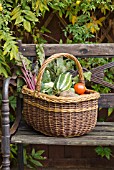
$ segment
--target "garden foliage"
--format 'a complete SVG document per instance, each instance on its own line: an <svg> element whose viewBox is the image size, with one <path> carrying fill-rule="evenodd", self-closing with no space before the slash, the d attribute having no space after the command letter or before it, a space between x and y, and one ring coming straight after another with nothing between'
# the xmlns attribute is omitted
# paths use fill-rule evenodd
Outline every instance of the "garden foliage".
<svg viewBox="0 0 114 170"><path fill-rule="evenodd" d="M68 20L68 24L63 30L65 36L67 40L67 43L91 43L91 39L96 36L99 32L102 26L103 22L105 22L106 18L109 13L113 12L114 8L114 0L56 0L0 0L0 77L6 77L11 76L15 73L14 68L17 63L19 58L17 42L18 38L22 40L26 39L26 43L28 43L30 37L31 39L31 43L37 43L35 44L44 43L47 41L41 36L44 34L49 33L51 34L50 30L49 30L43 26L39 27L41 20L45 17L47 12L53 11L53 13L57 13L61 19L63 17ZM106 64L109 60L107 59L92 59L87 60L80 60L81 65L87 68L88 70L97 63L96 66L102 64ZM114 81L114 75L111 73L114 71L110 70L106 70L105 74L106 74L105 80L112 82ZM108 92L111 90L105 86L105 88L95 84L92 88L100 92ZM10 104L13 109L15 109L16 98L11 96L10 100ZM35 156L40 153L32 151L32 155ZM17 69L15 74L20 75L21 71ZM37 54L44 55L37 49ZM58 42L63 43L62 38ZM112 110L109 110L109 116L112 112ZM73 38L69 39L69 34ZM39 60L41 65L42 61ZM114 61L111 59L109 61ZM33 162L34 164L37 162ZM0 97L1 99L1 94Z"/></svg>
<svg viewBox="0 0 114 170"><path fill-rule="evenodd" d="M102 23L105 19L108 12L112 12L114 9L114 2L111 0L82 0L78 1L74 0L40 0L42 1L36 0L0 0L0 44L1 42L0 51L0 73L6 77L11 74L10 69L8 65L15 62L17 55L18 49L16 39L21 39L23 40L26 36L26 40L32 37L32 43L36 43L45 42L42 38L42 34L50 31L44 27L38 28L38 24L40 23L41 19L45 17L46 12L53 10L54 13L58 13L60 17L64 17L68 19L69 23L63 31L66 37L71 33L73 37L71 42L68 38L67 41L69 43L84 43L88 41L88 39L93 37L99 31L102 26ZM101 15L96 16L96 13L101 13ZM59 41L62 42L62 40Z"/></svg>

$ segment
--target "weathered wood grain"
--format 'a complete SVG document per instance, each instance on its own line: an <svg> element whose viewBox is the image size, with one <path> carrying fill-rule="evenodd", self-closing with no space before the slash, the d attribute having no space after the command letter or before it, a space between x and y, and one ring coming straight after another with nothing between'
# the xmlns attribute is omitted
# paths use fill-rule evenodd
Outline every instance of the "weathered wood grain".
<svg viewBox="0 0 114 170"><path fill-rule="evenodd" d="M24 143L28 144L29 143L34 144L38 144L55 145L73 145L84 146L88 146L92 145L93 146L99 145L110 146L108 145L114 146L114 122L110 122L109 122L105 124L105 122L98 122L94 130L89 133L89 134L78 137L69 138L59 137L49 137L35 131L29 127L28 126L24 126L21 128L19 130L16 135L11 138L12 143ZM110 125L108 124L110 123Z"/></svg>
<svg viewBox="0 0 114 170"><path fill-rule="evenodd" d="M110 44L106 43L102 44L60 44L62 45L58 44L44 44L44 49L46 57L47 56L49 56L55 53L60 53L64 52L73 54L73 55L82 57L87 56L85 57L90 57L89 55L96 57L105 57L109 58L114 55L114 43ZM24 56L36 56L36 45L34 44L22 44L21 47L20 51L22 52Z"/></svg>
<svg viewBox="0 0 114 170"><path fill-rule="evenodd" d="M114 136L113 138L109 138L101 136L101 137L99 136L93 139L92 140L89 136L89 138L84 138L84 136L79 138L78 137L76 138L70 138L72 139L64 138L50 137L46 137L32 136L20 135L22 136L16 135L18 136L14 136L12 140L12 143L20 143L31 144L29 143L34 144L38 144L55 145L69 145L86 146L95 146L99 145L106 146L114 146Z"/></svg>
<svg viewBox="0 0 114 170"><path fill-rule="evenodd" d="M109 93L107 94L101 94L101 96L98 101L98 104L100 108L107 108L114 107L114 93Z"/></svg>

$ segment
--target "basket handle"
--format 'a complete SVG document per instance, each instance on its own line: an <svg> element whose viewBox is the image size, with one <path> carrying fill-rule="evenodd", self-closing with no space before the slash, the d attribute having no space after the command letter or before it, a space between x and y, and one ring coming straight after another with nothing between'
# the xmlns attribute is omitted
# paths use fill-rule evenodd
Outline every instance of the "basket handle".
<svg viewBox="0 0 114 170"><path fill-rule="evenodd" d="M54 54L45 60L40 69L37 77L36 90L38 92L40 92L41 86L42 77L45 70L45 69L50 62L55 59L62 57L62 56L68 58L72 60L74 60L75 63L78 69L79 76L80 82L85 84L83 73L83 70L80 63L77 58L72 55L68 53L58 53Z"/></svg>

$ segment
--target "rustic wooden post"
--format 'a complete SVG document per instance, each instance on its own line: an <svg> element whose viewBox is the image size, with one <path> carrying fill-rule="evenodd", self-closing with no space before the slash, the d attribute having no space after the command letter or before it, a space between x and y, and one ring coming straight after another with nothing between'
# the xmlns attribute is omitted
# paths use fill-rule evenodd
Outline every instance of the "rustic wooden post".
<svg viewBox="0 0 114 170"><path fill-rule="evenodd" d="M2 136L1 147L3 159L2 164L2 170L10 170L10 158L9 160L10 154L10 126L9 122L10 124L9 115L9 104L8 95L8 91L10 80L10 78L9 78L5 80L4 79L3 86L2 101L2 111L1 120L2 132Z"/></svg>
<svg viewBox="0 0 114 170"><path fill-rule="evenodd" d="M18 164L18 170L24 170L24 160L23 156L24 158L23 151L23 143L17 143L17 150L18 148L17 152Z"/></svg>

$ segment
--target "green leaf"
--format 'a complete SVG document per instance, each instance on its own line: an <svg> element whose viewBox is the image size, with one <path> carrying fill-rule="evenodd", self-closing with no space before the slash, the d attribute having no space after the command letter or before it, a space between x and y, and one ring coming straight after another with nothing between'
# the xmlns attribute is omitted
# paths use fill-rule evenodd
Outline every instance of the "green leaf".
<svg viewBox="0 0 114 170"><path fill-rule="evenodd" d="M11 42L7 40L4 44L3 49L4 47L4 50L9 51L11 47L10 42L11 44ZM7 50L8 46L10 48ZM5 55L5 54L4 53L4 55Z"/></svg>
<svg viewBox="0 0 114 170"><path fill-rule="evenodd" d="M22 87L25 83L22 78L17 78L17 92L19 92L20 93L22 89ZM19 72L18 74L16 71L16 75L20 75L22 73Z"/></svg>
<svg viewBox="0 0 114 170"><path fill-rule="evenodd" d="M108 153L109 154L105 154L106 157L109 161L110 159L110 154Z"/></svg>
<svg viewBox="0 0 114 170"><path fill-rule="evenodd" d="M43 166L39 161L32 159L30 159L30 163L31 161L34 165L42 167Z"/></svg>
<svg viewBox="0 0 114 170"><path fill-rule="evenodd" d="M15 25L17 25L21 23L22 21L23 23L23 18L24 17L21 16L17 17L17 18L15 22Z"/></svg>
<svg viewBox="0 0 114 170"><path fill-rule="evenodd" d="M61 73L66 71L67 70L64 62L63 57L59 58L57 60L57 69L56 74L59 76Z"/></svg>
<svg viewBox="0 0 114 170"><path fill-rule="evenodd" d="M46 69L43 76L42 82L45 83L51 82L51 73Z"/></svg>
<svg viewBox="0 0 114 170"><path fill-rule="evenodd" d="M10 53L10 59L11 61L14 57L15 59L15 56L13 52L13 48Z"/></svg>
<svg viewBox="0 0 114 170"><path fill-rule="evenodd" d="M107 159L110 159L111 153L112 152L110 148L106 147L104 149L104 153Z"/></svg>
<svg viewBox="0 0 114 170"><path fill-rule="evenodd" d="M36 155L35 154L35 149L33 147L32 152L32 156Z"/></svg>
<svg viewBox="0 0 114 170"><path fill-rule="evenodd" d="M31 25L29 21L25 20L24 19L23 25L25 30L29 32L31 31Z"/></svg>
<svg viewBox="0 0 114 170"><path fill-rule="evenodd" d="M12 47L12 49L10 53L10 60L15 59L17 55L18 51L18 47L16 45L12 45L11 49Z"/></svg>
<svg viewBox="0 0 114 170"><path fill-rule="evenodd" d="M75 76L73 79L72 77L74 84L75 84L79 82L79 75Z"/></svg>
<svg viewBox="0 0 114 170"><path fill-rule="evenodd" d="M114 110L114 108L108 108L108 116L110 116Z"/></svg>
<svg viewBox="0 0 114 170"><path fill-rule="evenodd" d="M40 68L45 59L45 55L44 48L42 44L37 44L36 47L37 60L38 60L40 66Z"/></svg>
<svg viewBox="0 0 114 170"><path fill-rule="evenodd" d="M42 32L40 33L48 32L46 33L51 33L51 31L44 26L42 26L40 30Z"/></svg>
<svg viewBox="0 0 114 170"><path fill-rule="evenodd" d="M36 155L34 155L34 158L40 160L45 160L47 158L42 156Z"/></svg>
<svg viewBox="0 0 114 170"><path fill-rule="evenodd" d="M11 106L13 109L14 111L16 108L16 97L14 96L10 96L9 98L9 102Z"/></svg>
<svg viewBox="0 0 114 170"><path fill-rule="evenodd" d="M25 14L25 19L26 19L33 22L38 22L38 20L35 16L35 18L30 17L32 16L26 15Z"/></svg>
<svg viewBox="0 0 114 170"><path fill-rule="evenodd" d="M16 14L12 16L11 20L13 20L17 18L21 15L21 10L19 11L16 13L14 13Z"/></svg>
<svg viewBox="0 0 114 170"><path fill-rule="evenodd" d="M20 11L20 6L16 6L18 7L15 7L11 13L12 17L13 16L18 12Z"/></svg>
<svg viewBox="0 0 114 170"><path fill-rule="evenodd" d="M11 152L16 155L17 155L17 149L15 147L11 147Z"/></svg>
<svg viewBox="0 0 114 170"><path fill-rule="evenodd" d="M95 152L96 150L96 153L102 157L104 157L105 156L109 161L111 154L112 156L111 152L112 152L110 148L109 147L105 147L100 146L96 147Z"/></svg>
<svg viewBox="0 0 114 170"><path fill-rule="evenodd" d="M99 155L101 155L101 154L103 150L103 148L99 146L95 148L96 153Z"/></svg>
<svg viewBox="0 0 114 170"><path fill-rule="evenodd" d="M2 75L2 74L6 77L8 77L8 74L6 70L1 64L0 62L0 75Z"/></svg>
<svg viewBox="0 0 114 170"><path fill-rule="evenodd" d="M44 150L40 150L36 152L35 155L37 154L37 155L41 156L44 152Z"/></svg>
<svg viewBox="0 0 114 170"><path fill-rule="evenodd" d="M92 74L89 70L88 72L84 72L83 74L86 79L86 80L90 81L91 80L91 76Z"/></svg>
<svg viewBox="0 0 114 170"><path fill-rule="evenodd" d="M61 9L59 12L59 15L62 19L62 14L63 16Z"/></svg>
<svg viewBox="0 0 114 170"><path fill-rule="evenodd" d="M23 13L25 13L25 18L30 21L37 22L38 22L38 18L36 18L35 14L29 10L23 10Z"/></svg>
<svg viewBox="0 0 114 170"><path fill-rule="evenodd" d="M27 157L28 159L26 150L25 148L23 152L24 158L24 164L27 165Z"/></svg>
<svg viewBox="0 0 114 170"><path fill-rule="evenodd" d="M29 70L31 69L31 61L26 57L25 57L20 53L19 52L17 56L16 54L16 65L17 65L21 67L23 66L22 62L22 60L25 65L28 71Z"/></svg>

